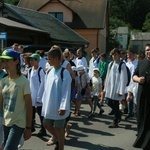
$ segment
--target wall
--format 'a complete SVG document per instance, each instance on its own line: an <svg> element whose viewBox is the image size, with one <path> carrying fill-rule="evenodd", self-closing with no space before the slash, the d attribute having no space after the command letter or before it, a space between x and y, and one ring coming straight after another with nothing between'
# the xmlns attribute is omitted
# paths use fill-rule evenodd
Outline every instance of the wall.
<svg viewBox="0 0 150 150"><path fill-rule="evenodd" d="M70 10L66 7L60 3L52 3L48 4L39 10L41 12L48 12L46 13L51 12L63 12L63 22L72 22L73 14L72 16L72 11Z"/></svg>

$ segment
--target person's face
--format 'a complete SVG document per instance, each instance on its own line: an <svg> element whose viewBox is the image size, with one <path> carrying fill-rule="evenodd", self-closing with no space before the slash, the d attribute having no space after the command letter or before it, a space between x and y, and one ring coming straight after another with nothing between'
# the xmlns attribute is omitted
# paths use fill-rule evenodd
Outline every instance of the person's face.
<svg viewBox="0 0 150 150"><path fill-rule="evenodd" d="M30 65L33 66L37 66L38 64L38 60L31 58L30 59Z"/></svg>
<svg viewBox="0 0 150 150"><path fill-rule="evenodd" d="M145 55L150 61L150 46L146 46L145 49Z"/></svg>
<svg viewBox="0 0 150 150"><path fill-rule="evenodd" d="M133 61L135 57L135 55L133 53L129 52L127 52L127 58L131 61Z"/></svg>
<svg viewBox="0 0 150 150"><path fill-rule="evenodd" d="M57 57L53 57L49 55L48 56L48 62L50 65L51 66L55 66L58 60L58 58Z"/></svg>
<svg viewBox="0 0 150 150"><path fill-rule="evenodd" d="M18 45L13 45L12 48L13 50L18 51Z"/></svg>
<svg viewBox="0 0 150 150"><path fill-rule="evenodd" d="M19 62L19 60L7 59L2 59L2 63L4 67L6 70L7 71L9 72L17 68L16 67L16 66Z"/></svg>
<svg viewBox="0 0 150 150"><path fill-rule="evenodd" d="M115 61L119 61L120 59L120 54L116 53L112 54L112 59Z"/></svg>
<svg viewBox="0 0 150 150"><path fill-rule="evenodd" d="M121 52L120 56L123 61L126 57L126 54L122 53Z"/></svg>
<svg viewBox="0 0 150 150"><path fill-rule="evenodd" d="M97 57L97 53L96 52L92 52L91 55L92 57L96 58Z"/></svg>
<svg viewBox="0 0 150 150"><path fill-rule="evenodd" d="M105 61L105 57L101 56L100 57L101 61Z"/></svg>
<svg viewBox="0 0 150 150"><path fill-rule="evenodd" d="M84 74L84 70L81 70L77 72L81 75Z"/></svg>
<svg viewBox="0 0 150 150"><path fill-rule="evenodd" d="M64 59L68 60L69 62L70 58L70 57L69 53L65 53L64 55Z"/></svg>
<svg viewBox="0 0 150 150"><path fill-rule="evenodd" d="M82 52L81 51L77 51L77 57L81 57L82 56Z"/></svg>
<svg viewBox="0 0 150 150"><path fill-rule="evenodd" d="M18 47L18 51L22 54L24 49L20 47Z"/></svg>
<svg viewBox="0 0 150 150"><path fill-rule="evenodd" d="M95 70L94 69L94 73L93 71L95 77L97 77L98 79L99 75L99 72Z"/></svg>

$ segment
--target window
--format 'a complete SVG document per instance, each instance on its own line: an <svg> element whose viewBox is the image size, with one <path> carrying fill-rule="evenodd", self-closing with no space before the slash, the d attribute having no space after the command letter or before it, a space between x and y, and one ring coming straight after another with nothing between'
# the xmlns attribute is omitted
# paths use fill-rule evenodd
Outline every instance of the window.
<svg viewBox="0 0 150 150"><path fill-rule="evenodd" d="M59 20L63 22L63 12L49 12L49 14L53 16Z"/></svg>

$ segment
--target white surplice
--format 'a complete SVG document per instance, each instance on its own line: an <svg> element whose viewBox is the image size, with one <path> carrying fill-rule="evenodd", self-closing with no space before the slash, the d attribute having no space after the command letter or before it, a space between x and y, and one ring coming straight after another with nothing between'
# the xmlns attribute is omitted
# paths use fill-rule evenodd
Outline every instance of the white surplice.
<svg viewBox="0 0 150 150"><path fill-rule="evenodd" d="M71 85L71 81L72 81L69 71L65 69L63 72L63 80L61 76L61 71L62 67L61 66L59 70L55 70L53 67L48 74L46 79L45 88L42 100L43 104L42 111L42 116L47 119L53 119L55 120L64 119L69 116L70 112L70 101ZM59 115L58 112L59 108L61 110L66 110L65 115Z"/></svg>
<svg viewBox="0 0 150 150"><path fill-rule="evenodd" d="M128 77L127 79L127 72L126 67L124 63L121 66L121 71L119 74L119 63L121 62L114 62L112 66L111 67L111 63L109 63L108 69L106 77L105 86L104 90L106 93L105 92L105 97L108 98L115 100L123 100L125 96L124 97L124 93L126 86ZM122 96L118 96L119 93Z"/></svg>

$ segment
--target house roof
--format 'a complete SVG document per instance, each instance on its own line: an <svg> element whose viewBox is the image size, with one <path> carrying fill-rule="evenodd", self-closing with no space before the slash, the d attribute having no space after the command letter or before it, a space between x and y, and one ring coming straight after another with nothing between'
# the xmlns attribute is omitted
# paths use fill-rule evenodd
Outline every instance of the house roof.
<svg viewBox="0 0 150 150"><path fill-rule="evenodd" d="M31 27L33 26L29 26L25 24L24 24L14 21L11 20L6 18L0 17L0 24L2 24L6 26L18 28L29 30L35 31L38 32L47 33L48 35L48 33L44 31L37 28Z"/></svg>
<svg viewBox="0 0 150 150"><path fill-rule="evenodd" d="M10 10L10 11L16 15L25 23L33 27L44 31L50 34L51 39L56 42L58 41L63 43L66 44L73 43L71 44L78 45L88 45L89 43L88 41L75 32L67 26L52 16L46 13L42 13L34 10L23 8L8 4L4 4L4 8L5 7Z"/></svg>
<svg viewBox="0 0 150 150"><path fill-rule="evenodd" d="M128 34L129 30L128 32L128 27L118 27L117 29L117 33L120 34Z"/></svg>
<svg viewBox="0 0 150 150"><path fill-rule="evenodd" d="M96 29L94 28L103 29L105 25L105 19L107 7L108 0L92 0L94 1L88 0L60 0L61 3L73 11L74 14L73 21L72 23L65 23L72 28L91 28ZM19 4L17 5L19 6L36 10L38 10L51 1L52 0L36 0L36 3L35 0L20 0Z"/></svg>
<svg viewBox="0 0 150 150"><path fill-rule="evenodd" d="M150 32L131 32L131 40L139 40L137 41L141 40L140 41L146 40L150 40Z"/></svg>

